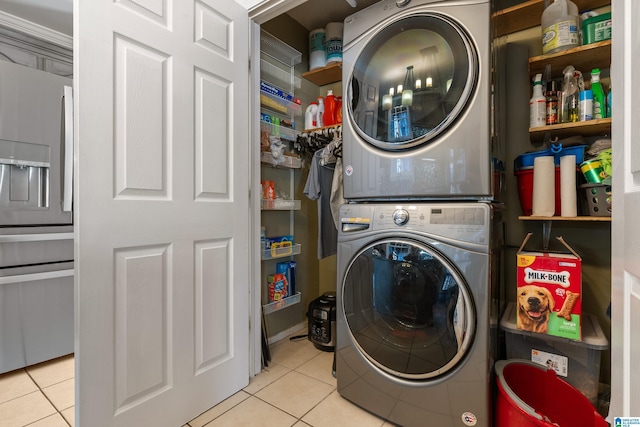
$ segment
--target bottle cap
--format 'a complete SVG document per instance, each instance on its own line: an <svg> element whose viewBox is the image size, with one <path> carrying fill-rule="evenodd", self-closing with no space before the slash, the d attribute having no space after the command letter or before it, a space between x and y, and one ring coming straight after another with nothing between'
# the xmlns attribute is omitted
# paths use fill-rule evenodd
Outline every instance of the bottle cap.
<svg viewBox="0 0 640 427"><path fill-rule="evenodd" d="M581 101L591 99L593 99L593 94L591 89L587 89L587 90L580 91L579 96L579 100Z"/></svg>

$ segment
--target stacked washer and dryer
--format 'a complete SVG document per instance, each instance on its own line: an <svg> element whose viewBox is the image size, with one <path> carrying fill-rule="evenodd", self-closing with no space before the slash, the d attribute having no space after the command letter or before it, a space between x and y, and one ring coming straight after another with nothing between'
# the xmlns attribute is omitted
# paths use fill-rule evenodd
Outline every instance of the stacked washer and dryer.
<svg viewBox="0 0 640 427"><path fill-rule="evenodd" d="M375 414L401 426L491 426L492 369L497 344L491 322L497 297L502 229L499 210L496 204L498 150L491 147L491 107L490 0L384 0L346 18L344 28L343 67L344 96L343 179L345 204L340 209L337 258L338 262L336 372L339 394Z"/></svg>

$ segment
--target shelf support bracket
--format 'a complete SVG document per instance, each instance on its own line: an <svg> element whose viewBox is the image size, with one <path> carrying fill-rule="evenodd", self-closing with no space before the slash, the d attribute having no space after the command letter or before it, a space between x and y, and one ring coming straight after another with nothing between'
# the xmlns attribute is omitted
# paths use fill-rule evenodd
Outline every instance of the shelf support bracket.
<svg viewBox="0 0 640 427"><path fill-rule="evenodd" d="M549 247L550 238L553 220L545 220L542 225L543 229L543 251L547 251Z"/></svg>

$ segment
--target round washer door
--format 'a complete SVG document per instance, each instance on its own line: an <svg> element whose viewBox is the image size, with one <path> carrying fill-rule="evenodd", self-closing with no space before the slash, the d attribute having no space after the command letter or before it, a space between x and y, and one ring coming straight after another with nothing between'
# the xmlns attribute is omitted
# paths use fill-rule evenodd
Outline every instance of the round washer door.
<svg viewBox="0 0 640 427"><path fill-rule="evenodd" d="M399 19L386 26L374 36L357 55L351 74L346 105L351 123L361 137L374 146L389 151L403 150L429 143L448 130L464 110L475 90L479 70L477 49L465 30L455 21L445 15L434 13L423 13Z"/></svg>
<svg viewBox="0 0 640 427"><path fill-rule="evenodd" d="M395 238L376 241L363 248L353 259L346 270L342 291L342 306L350 334L357 348L373 365L394 376L411 380L424 380L442 375L455 368L465 357L473 341L475 330L475 312L471 294L467 285L450 262L434 248L411 239Z"/></svg>

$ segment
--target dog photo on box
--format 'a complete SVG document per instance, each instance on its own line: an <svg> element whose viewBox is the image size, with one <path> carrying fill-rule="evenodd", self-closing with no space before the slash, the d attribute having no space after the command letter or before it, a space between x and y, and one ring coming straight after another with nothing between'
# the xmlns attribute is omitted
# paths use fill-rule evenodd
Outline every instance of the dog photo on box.
<svg viewBox="0 0 640 427"><path fill-rule="evenodd" d="M523 242L517 254L517 293L516 301L517 313L516 317L518 329L572 339L577 341L581 341L581 298L582 292L581 269L581 257L560 237L556 237L570 252L566 253L544 251L525 251L525 246L533 233L528 233Z"/></svg>

